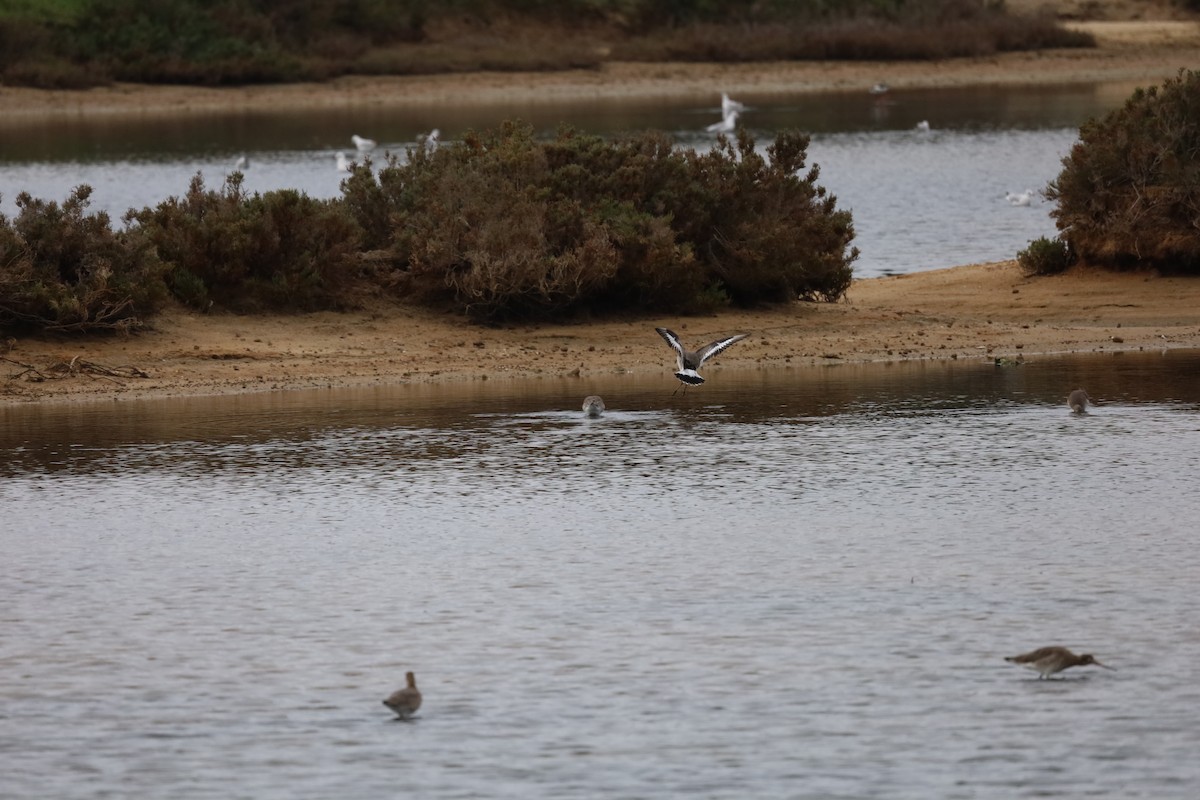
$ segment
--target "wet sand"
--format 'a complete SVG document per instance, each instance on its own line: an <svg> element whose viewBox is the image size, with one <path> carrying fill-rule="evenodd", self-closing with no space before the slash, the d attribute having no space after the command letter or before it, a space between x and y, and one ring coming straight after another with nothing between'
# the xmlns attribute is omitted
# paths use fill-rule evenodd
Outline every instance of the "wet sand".
<svg viewBox="0 0 1200 800"><path fill-rule="evenodd" d="M22 339L0 357L0 402L107 399L229 393L414 382L459 381L661 373L669 386L675 360L653 327L670 327L692 346L738 331L752 335L706 365L706 375L724 368L758 368L924 359L1035 358L1042 354L1110 352L1200 347L1200 280L1133 273L1070 272L1056 277L1025 278L1013 261L855 281L844 303L802 303L750 311L725 311L712 316L642 318L569 325L476 326L454 316L388 303L355 312L280 316L202 315L177 309L156 319L153 330L129 336L81 340Z"/></svg>

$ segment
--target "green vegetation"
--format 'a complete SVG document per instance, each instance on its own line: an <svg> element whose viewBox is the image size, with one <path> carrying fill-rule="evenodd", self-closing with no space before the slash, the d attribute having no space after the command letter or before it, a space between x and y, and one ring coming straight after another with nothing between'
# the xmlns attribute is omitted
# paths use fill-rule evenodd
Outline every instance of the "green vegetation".
<svg viewBox="0 0 1200 800"><path fill-rule="evenodd" d="M538 142L527 125L506 122L498 132L470 133L454 145L410 151L405 164L394 158L376 173L365 163L344 180L342 197L322 202L290 190L247 195L236 172L219 191L207 190L197 175L185 196L125 214L126 229L114 233L106 214L84 215L90 190L82 186L61 206L20 196L20 215L12 223L0 216L0 328L83 331L135 327L171 296L196 309L299 311L349 306L358 296L391 294L462 313L476 320L559 319L585 314L706 311L729 304L741 306L805 299L833 301L845 295L857 254L850 212L836 209L836 199L817 184L818 168L806 168L808 136L782 132L762 156L746 133L705 153L678 150L664 134L651 132L612 142L564 128L553 141Z"/></svg>
<svg viewBox="0 0 1200 800"><path fill-rule="evenodd" d="M1017 263L1026 275L1050 275L1062 273L1075 262L1074 256L1069 246L1060 239L1041 238L1031 241L1028 248L1017 253Z"/></svg>
<svg viewBox="0 0 1200 800"><path fill-rule="evenodd" d="M217 0L156 0L0 0L0 82L55 88L83 87L112 81L193 83L215 85L324 79L343 74L405 74L479 70L548 70L599 66L605 59L755 61L779 59L925 59L1055 47L1094 46L1091 36L1065 30L1047 17L1021 18L1008 15L997 0L786 0L497 0Z"/></svg>
<svg viewBox="0 0 1200 800"><path fill-rule="evenodd" d="M1165 272L1200 274L1200 72L1183 71L1160 87L1137 90L1121 109L1085 124L1058 177L1050 183L1045 195L1059 204L1053 212L1061 237L1082 263L1119 268L1152 267Z"/></svg>

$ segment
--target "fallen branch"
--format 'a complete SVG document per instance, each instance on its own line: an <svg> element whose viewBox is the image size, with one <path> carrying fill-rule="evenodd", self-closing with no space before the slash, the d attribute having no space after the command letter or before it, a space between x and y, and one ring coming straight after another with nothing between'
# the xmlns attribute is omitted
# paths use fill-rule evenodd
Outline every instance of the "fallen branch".
<svg viewBox="0 0 1200 800"><path fill-rule="evenodd" d="M47 380L82 375L101 378L120 384L122 379L135 378L150 378L149 374L138 368L128 365L116 367L110 367L75 356L69 361L59 361L45 368L44 372L35 366L4 357L0 359L22 368L21 372L8 376L7 380L23 379L33 382L41 382Z"/></svg>
<svg viewBox="0 0 1200 800"><path fill-rule="evenodd" d="M29 375L26 380L34 382L39 382L47 380L47 376L37 369L36 366L17 361L6 357L0 356L0 361L8 362L22 368L21 372L15 373L6 377L6 380L10 381L19 379Z"/></svg>

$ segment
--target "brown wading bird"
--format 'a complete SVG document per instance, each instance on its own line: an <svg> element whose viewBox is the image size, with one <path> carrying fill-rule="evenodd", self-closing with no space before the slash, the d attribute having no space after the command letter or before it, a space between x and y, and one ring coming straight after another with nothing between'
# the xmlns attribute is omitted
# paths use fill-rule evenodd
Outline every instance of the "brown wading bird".
<svg viewBox="0 0 1200 800"><path fill-rule="evenodd" d="M655 328L656 332L668 343L677 355L677 370L674 374L684 386L704 384L704 378L698 374L698 370L705 361L723 351L738 341L747 338L750 334L738 334L711 342L695 351L685 350L676 333L664 328Z"/></svg>
<svg viewBox="0 0 1200 800"><path fill-rule="evenodd" d="M601 416L606 408L603 399L599 396L592 395L585 398L583 402L582 409L587 417L592 418L597 418Z"/></svg>
<svg viewBox="0 0 1200 800"><path fill-rule="evenodd" d="M1041 648L1021 655L1005 658L1005 660L1039 672L1039 679L1047 679L1052 675L1072 667L1088 665L1094 665L1115 671L1115 669L1099 662L1090 654L1076 655L1066 648L1057 646L1050 646Z"/></svg>
<svg viewBox="0 0 1200 800"><path fill-rule="evenodd" d="M410 671L406 673L406 687L394 692L382 703L396 713L399 719L408 719L420 708L422 701L422 696L416 685L414 673Z"/></svg>
<svg viewBox="0 0 1200 800"><path fill-rule="evenodd" d="M1071 392L1068 398L1067 403L1073 413L1078 414L1084 414L1089 403L1093 402L1085 390L1081 388Z"/></svg>

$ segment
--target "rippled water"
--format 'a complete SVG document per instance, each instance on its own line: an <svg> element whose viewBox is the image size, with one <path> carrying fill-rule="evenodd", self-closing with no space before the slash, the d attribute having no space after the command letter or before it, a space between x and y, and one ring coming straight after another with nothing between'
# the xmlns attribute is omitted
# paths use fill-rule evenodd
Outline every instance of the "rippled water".
<svg viewBox="0 0 1200 800"><path fill-rule="evenodd" d="M1018 369L959 363L736 372L713 369L704 388L673 396L670 378L482 384L86 405L0 407L0 794L7 798L653 797L1191 797L1200 778L1200 618L1197 479L1200 426L1200 353L1036 360ZM1078 669L1047 683L1001 658L1052 642L1095 654L1118 670ZM417 721L395 723L380 702L413 669L427 698ZM1078 384L1103 403L1087 416L1071 416L1063 399ZM595 391L611 408L600 420L584 420L578 403Z"/></svg>
<svg viewBox="0 0 1200 800"><path fill-rule="evenodd" d="M809 160L822 166L821 181L853 213L861 255L855 273L863 277L1011 258L1031 240L1056 233L1047 203L1012 208L1004 194L1043 189L1057 174L1082 122L1120 105L1134 87L1126 84L893 91L879 100L864 91L755 98L741 120L763 147L782 129L799 129L813 134ZM201 172L210 188L219 187L242 153L250 158L244 184L252 193L292 187L319 198L338 197L343 176L334 165L337 150L355 157L349 134L363 133L379 140L376 162L384 151L402 154L435 126L448 141L470 128L493 128L504 118L524 118L547 136L563 121L602 135L649 128L669 131L682 146L707 148L715 141L703 128L720 115L717 109L657 100L618 104L607 102L397 109L364 108L302 113L258 113L104 120L57 118L49 122L0 122L0 213L14 214L17 193L24 190L42 199L61 201L81 182L93 186L92 209L106 211L114 218L185 192L193 175ZM920 120L928 120L933 130L922 135L913 128Z"/></svg>

